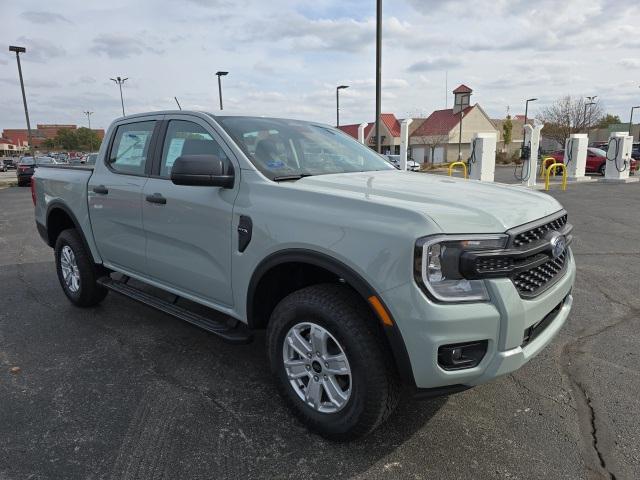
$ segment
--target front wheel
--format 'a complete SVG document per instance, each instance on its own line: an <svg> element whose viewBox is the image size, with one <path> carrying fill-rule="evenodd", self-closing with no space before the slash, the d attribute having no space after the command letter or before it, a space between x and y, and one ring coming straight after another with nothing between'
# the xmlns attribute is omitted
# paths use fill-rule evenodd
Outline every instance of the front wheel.
<svg viewBox="0 0 640 480"><path fill-rule="evenodd" d="M59 281L65 294L73 304L82 307L87 307L95 305L102 301L109 291L98 284L97 279L104 273L101 267L94 263L75 229L69 229L61 232L57 239L54 250L56 266Z"/></svg>
<svg viewBox="0 0 640 480"><path fill-rule="evenodd" d="M604 163L599 167L598 172L601 176L605 176L606 168L606 164Z"/></svg>
<svg viewBox="0 0 640 480"><path fill-rule="evenodd" d="M349 440L369 434L389 416L397 404L401 389L394 363L368 308L352 290L342 285L323 284L311 286L295 292L283 299L274 310L268 326L267 343L271 366L282 395L293 411L309 428L326 437L335 440Z"/></svg>

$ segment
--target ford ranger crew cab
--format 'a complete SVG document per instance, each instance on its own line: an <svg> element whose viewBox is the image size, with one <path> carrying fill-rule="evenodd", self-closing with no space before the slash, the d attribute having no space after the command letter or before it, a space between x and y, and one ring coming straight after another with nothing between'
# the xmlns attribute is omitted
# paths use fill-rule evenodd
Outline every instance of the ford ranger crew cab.
<svg viewBox="0 0 640 480"><path fill-rule="evenodd" d="M282 396L297 416L314 431L333 439L349 439L368 434L390 415L401 394L410 390L424 396L454 393L517 370L549 344L565 322L571 308L575 266L571 250L571 226L561 205L550 196L520 187L397 170L381 156L335 128L318 123L274 118L227 116L185 111L170 111L127 116L112 122L93 167L47 166L37 169L32 184L37 227L44 241L54 249L57 274L64 293L78 307L92 307L112 290L196 325L232 342L250 342L253 330L266 329L268 361Z"/></svg>

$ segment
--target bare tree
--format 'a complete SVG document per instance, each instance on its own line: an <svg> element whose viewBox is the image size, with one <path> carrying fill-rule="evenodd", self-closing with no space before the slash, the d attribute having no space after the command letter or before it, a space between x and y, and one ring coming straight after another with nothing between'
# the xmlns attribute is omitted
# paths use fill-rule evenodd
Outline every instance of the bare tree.
<svg viewBox="0 0 640 480"><path fill-rule="evenodd" d="M570 134L587 132L590 127L598 123L603 114L602 104L598 101L589 104L584 97L574 97L567 95L559 99L549 106L544 108L536 118L545 125L543 135L556 141L563 145Z"/></svg>
<svg viewBox="0 0 640 480"><path fill-rule="evenodd" d="M449 134L436 134L438 135L420 136L413 136L414 141L413 144L416 145L424 145L428 147L429 151L429 155L430 163L433 163L435 149L439 146L448 144L449 140Z"/></svg>

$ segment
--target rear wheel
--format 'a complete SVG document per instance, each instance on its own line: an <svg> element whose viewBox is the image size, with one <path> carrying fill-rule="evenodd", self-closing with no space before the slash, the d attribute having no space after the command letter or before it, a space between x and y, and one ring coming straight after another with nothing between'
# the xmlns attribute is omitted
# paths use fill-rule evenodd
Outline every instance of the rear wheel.
<svg viewBox="0 0 640 480"><path fill-rule="evenodd" d="M311 286L290 294L277 305L270 319L267 336L267 343L271 366L281 393L295 414L312 430L333 440L347 440L363 436L371 432L391 414L399 399L401 387L393 361L368 308L352 290L342 285L323 284Z"/></svg>
<svg viewBox="0 0 640 480"><path fill-rule="evenodd" d="M96 279L105 274L103 268L93 263L90 254L86 250L83 243L75 229L67 229L60 233L55 244L55 259L58 278L64 292L71 302L80 307L87 307L95 305L102 301L109 291L98 284Z"/></svg>
<svg viewBox="0 0 640 480"><path fill-rule="evenodd" d="M606 168L606 164L604 163L599 167L598 172L600 175L605 176Z"/></svg>

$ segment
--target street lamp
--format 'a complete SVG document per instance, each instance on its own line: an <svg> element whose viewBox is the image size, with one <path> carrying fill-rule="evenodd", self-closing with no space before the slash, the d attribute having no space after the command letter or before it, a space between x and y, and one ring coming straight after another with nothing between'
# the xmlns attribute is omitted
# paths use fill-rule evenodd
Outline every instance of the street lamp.
<svg viewBox="0 0 640 480"><path fill-rule="evenodd" d="M589 107L596 104L594 100L598 97L596 96L586 96L588 97L584 97L589 101L585 103L584 110L584 119L585 127L588 129L590 125L591 119L592 110L590 107L589 112L589 120L587 123L587 107Z"/></svg>
<svg viewBox="0 0 640 480"><path fill-rule="evenodd" d="M346 89L350 87L347 85L341 85L336 87L336 125L338 128L340 124L339 121L339 91L342 89Z"/></svg>
<svg viewBox="0 0 640 480"><path fill-rule="evenodd" d="M26 53L26 48L17 46L9 46L9 51L15 52L16 56L19 75L24 107L28 133L28 141L30 152L33 149L30 122L23 79L19 53Z"/></svg>
<svg viewBox="0 0 640 480"><path fill-rule="evenodd" d="M122 111L123 116L125 116L124 102L123 101L122 86L124 83L128 78L129 77L122 78L118 76L119 77L113 78L110 79L115 82L119 86L121 99Z"/></svg>
<svg viewBox="0 0 640 480"><path fill-rule="evenodd" d="M375 121L376 141L376 152L381 153L380 119L381 115L381 57L382 17L382 0L376 0L376 109L375 107L376 115Z"/></svg>
<svg viewBox="0 0 640 480"><path fill-rule="evenodd" d="M88 122L89 134L90 146L90 150L93 151L93 141L92 135L93 133L91 129L90 116L95 112L87 111L82 112L87 116Z"/></svg>
<svg viewBox="0 0 640 480"><path fill-rule="evenodd" d="M629 126L629 135L633 136L632 135L632 125L633 113L634 109L640 109L640 106L635 106L631 108Z"/></svg>
<svg viewBox="0 0 640 480"><path fill-rule="evenodd" d="M224 76L228 75L229 72L225 71L219 71L214 74L218 77L219 97L220 109L222 112L223 108L222 94L221 85L221 77Z"/></svg>

